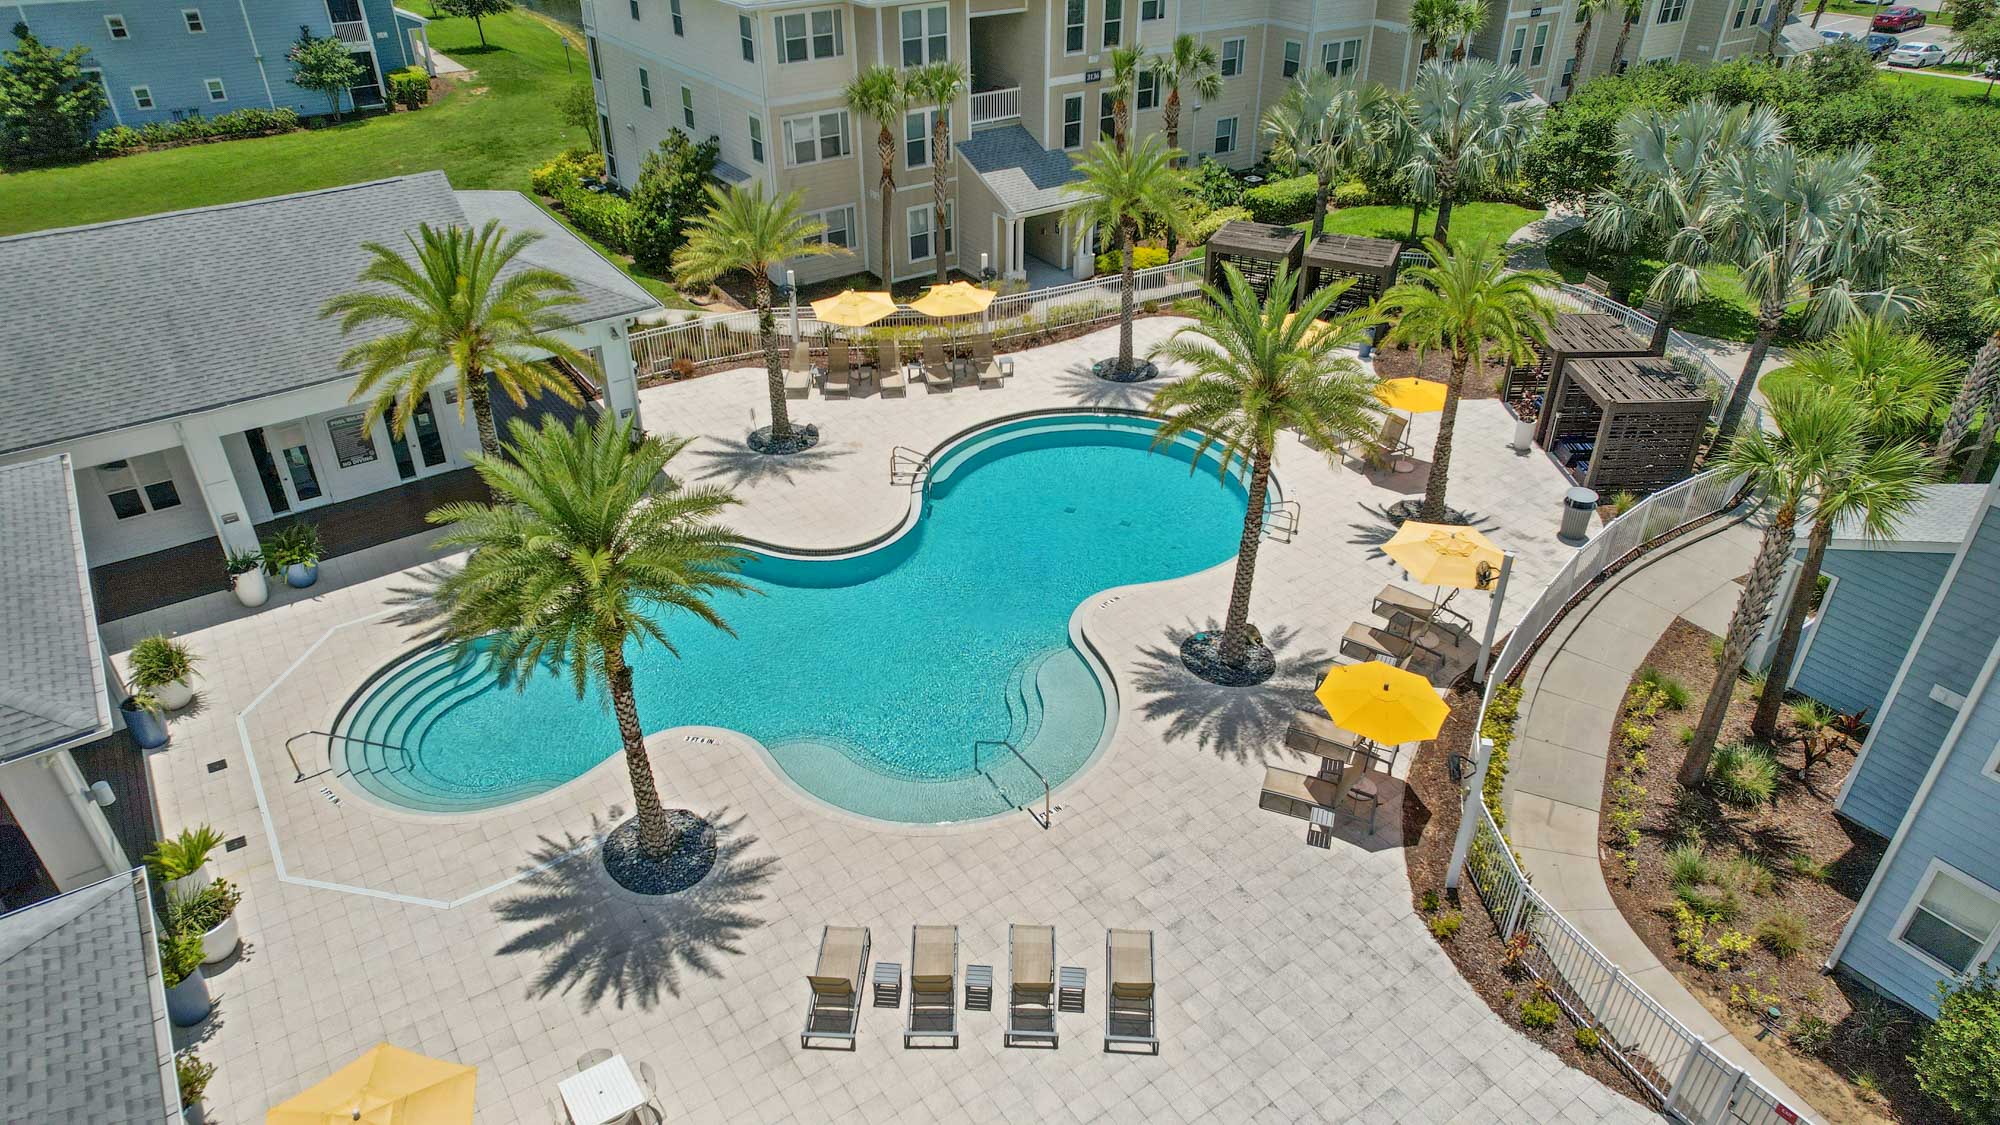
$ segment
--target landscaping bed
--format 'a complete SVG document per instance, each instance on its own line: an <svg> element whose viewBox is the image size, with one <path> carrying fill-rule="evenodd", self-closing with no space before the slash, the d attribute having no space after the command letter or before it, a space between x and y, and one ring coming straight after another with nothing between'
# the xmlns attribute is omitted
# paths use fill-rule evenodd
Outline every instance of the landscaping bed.
<svg viewBox="0 0 2000 1125"><path fill-rule="evenodd" d="M1608 752L1600 853L1606 884L1632 929L1696 996L1783 1080L1832 1120L1912 1123L1940 1120L1942 1111L1918 1090L1908 1061L1922 1018L1842 974L1822 973L1823 962L1880 860L1886 842L1834 815L1833 799L1860 743L1830 727L1817 736L1823 748L1807 784L1801 780L1801 708L1787 703L1770 767L1753 761L1727 771L1739 784L1709 786L1718 795L1735 789L1734 803L1681 789L1674 778L1685 757L1681 734L1698 720L1702 695L1714 675L1713 635L1678 619L1655 646L1631 685ZM1733 759L1728 747L1748 743L1758 681L1742 680L1718 741L1717 774ZM1760 1021L1772 1005L1778 1006L1777 1030L1760 1033Z"/></svg>
<svg viewBox="0 0 2000 1125"><path fill-rule="evenodd" d="M1450 380L1451 357L1442 351L1420 356L1416 349L1392 345L1375 349L1373 359L1377 373L1386 379L1413 377L1442 382ZM1505 364L1501 361L1488 361L1480 371L1469 371L1460 395L1464 399L1488 399L1497 397L1499 384L1505 373Z"/></svg>

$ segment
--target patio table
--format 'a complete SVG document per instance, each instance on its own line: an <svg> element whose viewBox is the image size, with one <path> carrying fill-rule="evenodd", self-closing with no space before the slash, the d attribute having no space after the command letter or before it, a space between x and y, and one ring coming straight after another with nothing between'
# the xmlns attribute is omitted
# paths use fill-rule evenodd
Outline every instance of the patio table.
<svg viewBox="0 0 2000 1125"><path fill-rule="evenodd" d="M566 1111L574 1125L603 1125L624 1120L646 1103L647 1096L621 1054L560 1081L558 1089Z"/></svg>

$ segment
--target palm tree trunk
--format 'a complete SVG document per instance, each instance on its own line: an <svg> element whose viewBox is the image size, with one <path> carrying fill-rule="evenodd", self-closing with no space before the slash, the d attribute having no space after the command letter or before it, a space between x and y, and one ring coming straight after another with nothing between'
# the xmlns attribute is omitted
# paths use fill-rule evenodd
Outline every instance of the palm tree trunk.
<svg viewBox="0 0 2000 1125"><path fill-rule="evenodd" d="M1767 305L1763 309L1759 319L1759 326L1746 360L1743 371L1733 389L1721 420L1713 448L1719 449L1732 437L1746 409L1768 351L1782 323L1784 309L1774 309Z"/></svg>
<svg viewBox="0 0 2000 1125"><path fill-rule="evenodd" d="M1783 29L1789 18L1792 8L1792 0L1779 0L1779 6L1773 17L1773 22L1767 38L1766 51L1767 58L1775 59L1777 44Z"/></svg>
<svg viewBox="0 0 2000 1125"><path fill-rule="evenodd" d="M1172 85L1169 90L1164 109L1164 131L1169 149L1178 149L1180 102L1180 93L1177 85ZM1176 160L1177 166L1185 161L1183 157Z"/></svg>
<svg viewBox="0 0 2000 1125"><path fill-rule="evenodd" d="M878 155L881 165L880 187L881 201L880 239L881 249L881 268L880 275L883 291L892 289L893 263L892 253L893 243L892 226L895 184L894 179L895 137L886 123L882 123L878 133Z"/></svg>
<svg viewBox="0 0 2000 1125"><path fill-rule="evenodd" d="M1262 529L1271 458L1271 450L1260 446L1253 455L1249 491L1249 502L1244 521L1222 644L1221 658L1226 665L1242 666L1247 654L1250 599Z"/></svg>
<svg viewBox="0 0 2000 1125"><path fill-rule="evenodd" d="M1412 216L1409 233L1405 240L1406 245L1413 245L1417 242L1421 216L1424 206L1423 200L1414 200L1412 206Z"/></svg>
<svg viewBox="0 0 2000 1125"><path fill-rule="evenodd" d="M1440 169L1437 181L1437 212L1434 226L1433 237L1442 245L1449 246L1448 239L1449 224L1453 203L1453 190L1455 186L1455 166L1449 163Z"/></svg>
<svg viewBox="0 0 2000 1125"><path fill-rule="evenodd" d="M1625 49L1628 43L1630 33L1635 21L1629 14L1622 22L1614 53L1613 72L1616 73L1619 65L1623 61Z"/></svg>
<svg viewBox="0 0 2000 1125"><path fill-rule="evenodd" d="M1989 337L1977 355L1955 396L1934 452L1934 459L1940 475L1944 474L1959 451L1971 426L1972 420L2000 372L2000 335Z"/></svg>
<svg viewBox="0 0 2000 1125"><path fill-rule="evenodd" d="M1821 19L1827 7L1827 0L1818 0L1814 13L1810 22L1810 27L1817 29Z"/></svg>
<svg viewBox="0 0 2000 1125"><path fill-rule="evenodd" d="M631 669L624 661L619 642L605 645L605 663L613 707L619 728L633 796L641 850L649 859L660 860L672 854L676 841L659 794L643 739L643 731L638 718Z"/></svg>
<svg viewBox="0 0 2000 1125"><path fill-rule="evenodd" d="M482 369L466 373L466 395L473 412L482 454L488 458L497 458L501 456L502 450L492 409L489 386L486 374Z"/></svg>
<svg viewBox="0 0 2000 1125"><path fill-rule="evenodd" d="M1671 305L1662 302L1659 316L1656 320L1650 344L1651 354L1664 356L1666 347L1669 342L1674 309Z"/></svg>
<svg viewBox="0 0 2000 1125"><path fill-rule="evenodd" d="M1797 505L1788 503L1780 508L1763 535L1755 561L1731 619L1722 654L1704 708L1678 776L1679 783L1690 788L1697 786L1704 778L1750 644L1764 618L1784 560L1792 548Z"/></svg>
<svg viewBox="0 0 2000 1125"><path fill-rule="evenodd" d="M1456 414L1467 372L1473 357L1455 351L1451 376L1447 384L1447 396L1442 410L1422 507L1419 518L1424 522L1439 523L1446 514L1445 501Z"/></svg>
<svg viewBox="0 0 2000 1125"><path fill-rule="evenodd" d="M1137 224L1130 217L1120 221L1119 233L1122 259L1121 280L1120 336L1117 369L1121 375L1131 372L1134 362L1134 346L1133 342L1135 297L1134 246Z"/></svg>
<svg viewBox="0 0 2000 1125"><path fill-rule="evenodd" d="M1315 205L1308 243L1319 238L1323 231L1331 189L1331 169L1320 169L1317 173L1317 188Z"/></svg>
<svg viewBox="0 0 2000 1125"><path fill-rule="evenodd" d="M771 412L771 437L775 442L790 438L792 431L788 410L780 354L775 331L775 318L772 306L772 286L766 270L760 266L753 268L760 338L764 355Z"/></svg>
<svg viewBox="0 0 2000 1125"><path fill-rule="evenodd" d="M1584 57L1588 38L1592 29L1592 22L1587 17L1580 26L1576 37L1573 55L1574 62L1571 74L1571 84L1569 88L1572 94L1581 83L1583 77Z"/></svg>
<svg viewBox="0 0 2000 1125"><path fill-rule="evenodd" d="M1120 97L1114 101L1114 139L1117 150L1122 153L1127 151L1130 109L1127 99Z"/></svg>
<svg viewBox="0 0 2000 1125"><path fill-rule="evenodd" d="M948 107L938 107L935 113L932 137L932 172L934 196L932 247L935 259L935 277L939 284L945 283L949 275L944 246L945 222L945 164L947 153Z"/></svg>
<svg viewBox="0 0 2000 1125"><path fill-rule="evenodd" d="M1775 739L1780 710L1814 591L1834 529L1833 519L1817 518L1810 533L1807 551L1800 568L1797 584L1787 607L1751 730L1758 738L1768 741Z"/></svg>
<svg viewBox="0 0 2000 1125"><path fill-rule="evenodd" d="M1961 473L1960 483L1969 484L1977 482L1995 439L1996 427L2000 425L2000 395L1989 394L1982 423L1973 448L1969 453Z"/></svg>

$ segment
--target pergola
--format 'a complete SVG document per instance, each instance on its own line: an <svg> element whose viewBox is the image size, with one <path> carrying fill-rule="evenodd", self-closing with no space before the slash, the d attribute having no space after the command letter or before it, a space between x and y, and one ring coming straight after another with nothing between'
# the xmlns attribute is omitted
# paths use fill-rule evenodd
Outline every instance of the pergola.
<svg viewBox="0 0 2000 1125"><path fill-rule="evenodd" d="M1234 265L1261 301L1268 295L1270 285L1282 267L1297 275L1301 264L1302 233L1288 226L1241 221L1224 223L1207 242L1205 283L1225 290L1224 265Z"/></svg>
<svg viewBox="0 0 2000 1125"><path fill-rule="evenodd" d="M1651 354L1650 341L1632 332L1617 315L1606 313L1561 312L1549 333L1547 346L1533 345L1534 358L1529 364L1509 365L1501 384L1501 397L1519 418L1541 417L1538 433L1546 434L1546 417L1541 400L1553 382L1559 380L1564 364L1571 359L1647 356Z"/></svg>
<svg viewBox="0 0 2000 1125"><path fill-rule="evenodd" d="M1377 299L1394 283L1402 244L1393 240L1344 235L1325 234L1312 241L1303 253L1304 276L1299 291L1301 298L1339 280L1351 278L1355 282L1336 303L1335 311L1344 312Z"/></svg>
<svg viewBox="0 0 2000 1125"><path fill-rule="evenodd" d="M1697 381L1665 358L1644 356L1577 359L1567 362L1548 395L1542 444L1578 483L1601 493L1623 490L1651 491L1688 477L1701 442L1711 404Z"/></svg>

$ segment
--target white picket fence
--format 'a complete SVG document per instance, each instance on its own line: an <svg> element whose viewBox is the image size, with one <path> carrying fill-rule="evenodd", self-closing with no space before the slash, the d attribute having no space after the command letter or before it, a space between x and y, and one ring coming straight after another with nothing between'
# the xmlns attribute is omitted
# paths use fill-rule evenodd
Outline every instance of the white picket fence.
<svg viewBox="0 0 2000 1125"><path fill-rule="evenodd" d="M1726 1060L1634 983L1534 889L1487 809L1476 778L1462 801L1462 815L1474 818L1475 827L1464 870L1505 941L1525 932L1530 939L1526 965L1577 1024L1598 1028L1606 1054L1651 1094L1662 1111L1690 1125L1776 1125L1805 1119L1738 1067ZM1495 688L1520 670L1563 611L1613 566L1672 532L1725 510L1737 495L1742 481L1712 470L1649 496L1603 529L1548 583L1503 647L1481 703L1481 724Z"/></svg>

